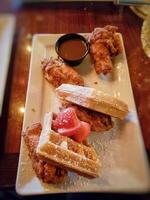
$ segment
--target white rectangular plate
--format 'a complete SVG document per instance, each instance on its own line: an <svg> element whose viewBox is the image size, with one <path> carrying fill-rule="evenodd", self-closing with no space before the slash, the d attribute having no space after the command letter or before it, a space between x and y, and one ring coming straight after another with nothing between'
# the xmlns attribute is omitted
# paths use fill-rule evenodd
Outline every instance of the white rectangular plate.
<svg viewBox="0 0 150 200"><path fill-rule="evenodd" d="M96 74L92 65L90 56L88 55L82 64L75 68L83 77L87 86L95 87L96 89L103 90L110 93L110 94L123 100L128 104L130 112L124 121L114 119L115 127L110 131L102 133L92 133L89 140L95 148L102 164L102 168L100 174L100 178L93 179L89 179L79 176L74 173L70 173L65 182L60 184L45 184L37 178L33 170L32 169L31 162L28 156L28 152L23 139L21 142L20 156L16 184L16 192L22 195L54 193L77 192L144 192L149 190L150 183L149 180L149 171L140 128L136 111L129 75L123 42L121 34L120 36L123 49L123 53L118 56L114 59L114 69L113 74L105 76ZM43 122L43 117L45 112L58 110L59 103L55 94L54 88L44 79L40 64L42 58L46 56L51 56L56 57L55 48L55 41L62 35L58 34L42 34L40 35L35 35L33 41L31 61L28 87L25 111L23 127L23 131L28 126L35 122Z"/></svg>
<svg viewBox="0 0 150 200"><path fill-rule="evenodd" d="M3 101L5 87L7 76L8 69L9 65L9 62L11 50L13 38L15 26L15 19L14 15L10 14L0 14L0 116L1 114L1 113Z"/></svg>

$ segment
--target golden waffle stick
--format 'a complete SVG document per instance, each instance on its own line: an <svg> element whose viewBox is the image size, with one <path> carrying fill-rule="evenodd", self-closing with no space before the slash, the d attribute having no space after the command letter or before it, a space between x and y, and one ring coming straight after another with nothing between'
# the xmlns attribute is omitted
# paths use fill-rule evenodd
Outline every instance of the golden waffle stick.
<svg viewBox="0 0 150 200"><path fill-rule="evenodd" d="M102 91L97 91L96 89L88 87L84 87L75 85L67 84L63 84L57 88L56 91L60 99L61 98L62 99L86 108L100 112L111 116L116 117L123 120L127 114L128 112L128 108L127 104L120 100L116 98L109 95L110 94L105 93Z"/></svg>
<svg viewBox="0 0 150 200"><path fill-rule="evenodd" d="M63 136L51 130L52 117L52 113L46 113L44 119L43 129L42 130L38 146L37 147L37 153L43 158L50 161L52 163L63 168L73 171L81 175L92 178L97 177L99 176L99 172L100 164L95 151L92 147L86 146L71 139L65 136Z"/></svg>

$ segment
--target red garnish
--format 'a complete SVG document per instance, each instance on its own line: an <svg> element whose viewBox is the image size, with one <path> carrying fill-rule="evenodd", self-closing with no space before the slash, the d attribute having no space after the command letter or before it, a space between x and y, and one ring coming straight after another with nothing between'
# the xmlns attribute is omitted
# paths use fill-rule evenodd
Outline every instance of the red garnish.
<svg viewBox="0 0 150 200"><path fill-rule="evenodd" d="M77 133L73 135L73 139L77 141L77 142L81 142L85 140L90 133L91 132L91 128L90 124L83 121L81 121L80 124L80 128L77 132Z"/></svg>
<svg viewBox="0 0 150 200"><path fill-rule="evenodd" d="M52 125L55 131L56 131L62 135L67 136L72 136L72 138L78 142L81 142L85 140L86 138L90 133L91 129L90 124L87 123L83 121L81 121L77 118L76 113L74 108L70 107L61 111L57 116L55 120L53 120L53 124Z"/></svg>
<svg viewBox="0 0 150 200"><path fill-rule="evenodd" d="M76 134L80 129L80 120L77 125L75 127L67 128L61 128L56 131L62 135L67 136L72 136Z"/></svg>
<svg viewBox="0 0 150 200"><path fill-rule="evenodd" d="M75 110L74 108L70 107L68 108L67 108L61 111L57 116L55 120L53 120L53 128L56 130L60 128L72 128L78 125L79 121L79 120L76 115Z"/></svg>

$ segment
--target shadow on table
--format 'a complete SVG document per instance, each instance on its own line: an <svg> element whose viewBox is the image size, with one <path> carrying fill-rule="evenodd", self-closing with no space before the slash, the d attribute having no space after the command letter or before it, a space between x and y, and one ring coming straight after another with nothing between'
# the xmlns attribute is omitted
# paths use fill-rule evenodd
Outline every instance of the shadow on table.
<svg viewBox="0 0 150 200"><path fill-rule="evenodd" d="M0 190L0 200L33 200L31 199L40 200L77 200L75 199L82 200L84 199L89 200L93 200L97 199L106 200L150 200L150 194L138 195L137 193L136 195L134 194L131 195L127 194L113 194L95 193L84 193L72 194L74 193L66 194L58 194L50 195L28 196L24 197L20 196L17 195L14 188L12 188L8 189Z"/></svg>

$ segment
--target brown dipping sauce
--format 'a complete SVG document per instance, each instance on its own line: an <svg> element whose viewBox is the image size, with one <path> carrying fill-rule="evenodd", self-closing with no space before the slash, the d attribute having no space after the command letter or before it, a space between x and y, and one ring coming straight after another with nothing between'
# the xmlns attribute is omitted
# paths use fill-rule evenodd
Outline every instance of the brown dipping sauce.
<svg viewBox="0 0 150 200"><path fill-rule="evenodd" d="M69 39L71 40L67 40L63 42L60 46L58 52L59 50L59 55L63 58L69 60L77 60L81 58L85 55L87 49L85 44L82 40L78 39Z"/></svg>

